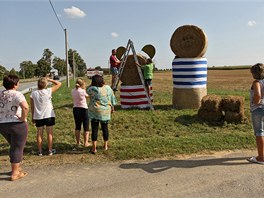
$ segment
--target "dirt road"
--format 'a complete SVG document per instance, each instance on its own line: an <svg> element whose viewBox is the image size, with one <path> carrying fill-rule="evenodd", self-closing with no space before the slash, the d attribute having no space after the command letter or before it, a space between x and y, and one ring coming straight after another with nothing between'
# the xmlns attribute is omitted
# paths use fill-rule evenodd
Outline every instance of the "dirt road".
<svg viewBox="0 0 264 198"><path fill-rule="evenodd" d="M257 152L254 151L238 151L234 152L227 152L217 153L212 155L194 156L187 158L171 160L166 159L147 161L128 161L116 163L110 163L86 165L76 165L48 166L39 168L29 167L25 167L29 174L28 176L20 180L13 182L8 181L8 175L9 167L1 167L0 176L0 198L6 198L18 197L23 198L32 197L36 198L49 197L67 198L78 197L141 197L178 197L182 198L189 197L215 198L232 197L259 197L263 196L264 171L264 165L252 164L245 160L247 157L252 156Z"/></svg>

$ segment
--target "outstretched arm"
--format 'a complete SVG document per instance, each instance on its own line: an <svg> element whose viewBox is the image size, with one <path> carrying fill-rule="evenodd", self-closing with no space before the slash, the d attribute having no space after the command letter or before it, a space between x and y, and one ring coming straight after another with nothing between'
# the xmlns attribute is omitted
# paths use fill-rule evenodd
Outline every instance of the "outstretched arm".
<svg viewBox="0 0 264 198"><path fill-rule="evenodd" d="M47 80L49 80L47 81L53 83L54 87L53 85L52 87L51 90L52 88L52 93L53 93L58 90L61 86L61 82L48 78Z"/></svg>

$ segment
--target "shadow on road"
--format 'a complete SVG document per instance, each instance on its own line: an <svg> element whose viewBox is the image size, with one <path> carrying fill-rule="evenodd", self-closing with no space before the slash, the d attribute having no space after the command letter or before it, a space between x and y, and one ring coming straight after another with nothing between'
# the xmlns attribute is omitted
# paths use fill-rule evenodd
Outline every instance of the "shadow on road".
<svg viewBox="0 0 264 198"><path fill-rule="evenodd" d="M219 158L213 159L193 160L160 160L147 163L133 163L121 164L119 167L123 169L141 169L149 173L156 173L161 172L167 170L171 168L193 168L203 166L217 166L222 165L227 166L242 165L246 165L250 164L246 161L245 157L238 157L234 158ZM243 162L240 161L243 160Z"/></svg>

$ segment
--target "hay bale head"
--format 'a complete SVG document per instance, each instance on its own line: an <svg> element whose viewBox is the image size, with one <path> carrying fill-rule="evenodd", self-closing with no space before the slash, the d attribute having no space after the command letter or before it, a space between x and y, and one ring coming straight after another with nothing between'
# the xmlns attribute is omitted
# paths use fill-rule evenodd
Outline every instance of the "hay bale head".
<svg viewBox="0 0 264 198"><path fill-rule="evenodd" d="M214 112L218 112L218 111L222 112L222 100L221 96L213 95L208 95L203 97L201 102L201 106L200 110L201 109Z"/></svg>
<svg viewBox="0 0 264 198"><path fill-rule="evenodd" d="M205 53L207 49L207 37L203 30L196 26L192 25L185 25L176 29L171 38L170 42L170 46L172 50L177 57L184 58L189 58L202 57Z"/></svg>
<svg viewBox="0 0 264 198"><path fill-rule="evenodd" d="M141 79L140 78L137 67L135 63L134 57L133 55L129 55L127 58L126 65L125 63L124 69L122 75L120 79L123 85L142 85ZM145 65L146 63L147 58L139 54L138 53L137 57L140 65Z"/></svg>
<svg viewBox="0 0 264 198"><path fill-rule="evenodd" d="M222 101L223 110L227 112L229 111L239 113L244 113L244 105L245 101L244 97L238 96L227 96L223 98Z"/></svg>

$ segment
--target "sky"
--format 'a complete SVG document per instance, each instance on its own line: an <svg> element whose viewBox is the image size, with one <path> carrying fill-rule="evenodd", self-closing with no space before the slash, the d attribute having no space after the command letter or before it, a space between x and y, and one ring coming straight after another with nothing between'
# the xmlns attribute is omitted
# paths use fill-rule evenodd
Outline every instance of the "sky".
<svg viewBox="0 0 264 198"><path fill-rule="evenodd" d="M132 40L138 54L145 45L152 44L156 50L154 61L157 69L171 69L174 55L170 47L170 40L172 35L177 28L184 25L195 25L202 29L208 38L208 46L204 56L208 61L208 66L219 66L252 65L259 62L264 62L264 1L248 0L154 0L50 0L25 0L0 0L0 64L8 69L20 70L20 63L24 61L31 61L35 64L42 57L43 51L47 48L51 50L55 56L65 59L65 28L68 35L68 47L77 51L84 60L88 68L99 66L105 68L109 66L109 59L112 49L127 45L128 39Z"/></svg>

